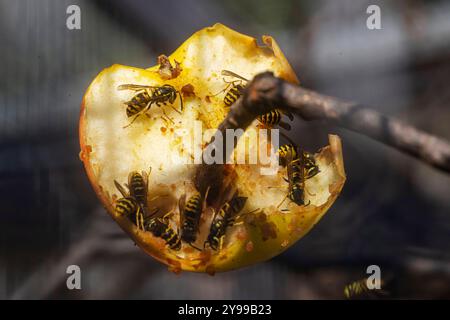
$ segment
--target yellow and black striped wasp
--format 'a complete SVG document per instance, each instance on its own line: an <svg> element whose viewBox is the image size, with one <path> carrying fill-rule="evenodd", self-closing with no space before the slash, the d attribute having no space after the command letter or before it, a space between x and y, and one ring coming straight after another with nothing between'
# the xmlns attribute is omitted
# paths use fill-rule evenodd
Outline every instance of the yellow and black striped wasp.
<svg viewBox="0 0 450 320"><path fill-rule="evenodd" d="M306 175L304 164L304 157L303 152L300 152L297 158L295 160L292 156L292 154L288 154L287 161L287 172L289 187L288 195L289 199L298 205L309 205L305 203L305 185Z"/></svg>
<svg viewBox="0 0 450 320"><path fill-rule="evenodd" d="M353 282L349 284L344 287L344 294L347 299L364 298L365 296L374 298L375 297L388 294L388 292L380 288L385 285L384 281L380 279L378 284L380 289L369 289L367 283L368 279L365 278L360 280Z"/></svg>
<svg viewBox="0 0 450 320"><path fill-rule="evenodd" d="M211 224L209 233L207 239L204 244L204 249L208 245L213 250L217 251L218 249L222 250L223 243L227 228L235 224L238 215L245 205L247 197L238 196L238 192L236 191L233 196L232 199L224 204L217 213L215 213Z"/></svg>
<svg viewBox="0 0 450 320"><path fill-rule="evenodd" d="M227 70L222 70L221 75L226 76L232 77L238 79L229 82L224 79L224 83L225 82L229 84L221 91L214 95L216 95L226 91L223 101L226 106L229 107L239 99L243 94L246 86L249 80L231 71ZM277 125L286 130L290 130L291 126L287 123L282 120L282 114L279 109L275 109L271 111L258 117L258 121L263 124L267 126L272 126ZM293 116L289 113L285 113L292 122Z"/></svg>
<svg viewBox="0 0 450 320"><path fill-rule="evenodd" d="M128 176L128 182L126 185L128 191L118 182L114 179L114 183L119 192L123 195L123 198L119 198L116 202L115 210L117 214L128 217L133 222L134 222L139 229L144 229L144 214L146 214L147 204L148 177L151 171L151 168L148 173L143 170L141 174L136 171L130 172Z"/></svg>
<svg viewBox="0 0 450 320"><path fill-rule="evenodd" d="M131 125L140 115L145 114L150 109L152 104L155 104L160 107L169 103L172 109L179 113L181 112L172 106L178 95L180 99L180 110L183 111L183 101L181 93L171 85L167 84L160 86L154 86L130 84L123 84L118 87L118 90L131 90L136 92L134 96L130 100L124 103L127 105L126 112L128 118L134 117L129 124L124 127L125 128ZM164 114L169 120L170 118L165 113L163 109Z"/></svg>
<svg viewBox="0 0 450 320"><path fill-rule="evenodd" d="M169 217L173 212L173 210L161 217L152 218L146 219L145 224L145 230L149 231L156 237L162 238L170 249L177 251L181 249L181 239L178 232L171 227L169 223Z"/></svg>
<svg viewBox="0 0 450 320"><path fill-rule="evenodd" d="M129 218L133 223L135 223L138 228L143 230L144 228L143 224L144 220L144 209L140 203L133 197L114 179L115 186L120 192L123 196L123 198L119 198L116 202L115 207L115 213L121 216L125 216Z"/></svg>
<svg viewBox="0 0 450 320"><path fill-rule="evenodd" d="M197 238L197 234L199 229L199 224L202 213L206 207L206 200L208 193L209 187L203 197L200 192L197 192L189 198L186 203L186 196L185 194L180 197L179 202L180 221L181 229L181 239L196 249L201 250L193 245Z"/></svg>
<svg viewBox="0 0 450 320"><path fill-rule="evenodd" d="M288 192L286 196L277 207L280 207L283 202L288 198L293 202L300 206L302 205L307 206L311 202L305 203L305 194L306 190L305 187L306 173L304 165L304 156L303 152L297 152L298 157L294 158L294 154L290 149L286 155L285 162L286 160L287 175L287 179L284 180L288 183Z"/></svg>
<svg viewBox="0 0 450 320"><path fill-rule="evenodd" d="M303 164L306 171L305 176L306 179L310 179L319 173L320 171L319 167L316 162L314 155L312 153L302 150L303 158ZM299 151L297 146L292 143L286 144L279 147L278 151L279 161L282 166L287 166L287 157L290 152L292 155L292 159L298 159L299 155Z"/></svg>
<svg viewBox="0 0 450 320"><path fill-rule="evenodd" d="M143 171L140 173L136 171L130 172L128 178L128 184L126 185L129 190L131 196L134 197L145 209L147 206L148 180L148 178L151 172L151 167L148 172Z"/></svg>

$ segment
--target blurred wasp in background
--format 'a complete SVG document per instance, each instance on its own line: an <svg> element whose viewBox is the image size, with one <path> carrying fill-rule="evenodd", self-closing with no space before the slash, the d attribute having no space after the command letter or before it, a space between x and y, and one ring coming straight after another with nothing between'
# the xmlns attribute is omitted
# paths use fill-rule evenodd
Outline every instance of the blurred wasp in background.
<svg viewBox="0 0 450 320"><path fill-rule="evenodd" d="M387 295L387 291L381 289L381 287L385 285L384 281L380 279L375 279L373 280L379 282L374 284L374 288L369 288L367 282L369 281L368 277L360 280L353 282L349 284L344 287L344 294L347 299L351 299L359 297L361 298L366 297L374 297L382 295Z"/></svg>

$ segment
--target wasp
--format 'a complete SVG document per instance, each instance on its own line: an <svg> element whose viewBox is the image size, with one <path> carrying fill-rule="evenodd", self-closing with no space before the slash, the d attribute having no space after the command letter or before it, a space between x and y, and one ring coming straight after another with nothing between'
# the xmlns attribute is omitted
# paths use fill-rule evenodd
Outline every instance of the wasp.
<svg viewBox="0 0 450 320"><path fill-rule="evenodd" d="M144 221L144 209L140 203L115 180L114 179L115 186L123 196L123 198L119 198L116 202L115 211L119 216L125 216L129 218L133 222L134 222L139 229L144 229L143 223Z"/></svg>
<svg viewBox="0 0 450 320"><path fill-rule="evenodd" d="M206 200L208 193L209 187L204 197L198 192L197 192L189 198L186 203L186 195L181 196L179 200L180 223L181 227L181 239L185 242L189 244L196 249L201 250L193 245L196 240L201 215L206 205Z"/></svg>
<svg viewBox="0 0 450 320"><path fill-rule="evenodd" d="M172 211L162 217L154 218L147 219L145 226L145 230L149 231L156 237L162 238L170 249L177 251L181 249L181 240L178 232L176 231L170 226L168 217L172 214Z"/></svg>
<svg viewBox="0 0 450 320"><path fill-rule="evenodd" d="M306 171L306 179L309 179L320 173L320 171L319 167L316 162L315 158L313 154L306 151L303 151L304 162L304 166Z"/></svg>
<svg viewBox="0 0 450 320"><path fill-rule="evenodd" d="M220 91L218 94L222 92L226 92L223 101L226 106L229 107L237 101L243 94L246 86L249 80L231 71L227 70L222 70L221 75L226 76L233 77L238 79L230 82L223 80L228 83L224 90ZM270 126L279 125L282 129L290 130L291 128L289 124L282 121L282 115L281 110L275 109L271 111L258 117L258 121L265 125ZM291 113L286 113L286 114L292 122L293 117Z"/></svg>
<svg viewBox="0 0 450 320"><path fill-rule="evenodd" d="M258 117L257 119L263 124L270 127L277 125L286 130L290 130L291 126L287 123L282 121L282 114L280 110L278 109L274 109L267 113L259 116ZM294 117L290 116L289 117L292 122L293 118Z"/></svg>
<svg viewBox="0 0 450 320"><path fill-rule="evenodd" d="M306 179L309 179L317 175L320 171L313 154L306 151L302 151L303 158L304 162L303 164L306 171L305 176ZM280 163L283 167L287 165L287 158L290 153L294 160L299 158L300 153L297 146L292 143L289 144L286 144L279 147L278 152Z"/></svg>
<svg viewBox="0 0 450 320"><path fill-rule="evenodd" d="M210 248L216 251L223 246L223 242L226 232L227 228L235 224L235 221L239 213L245 205L247 197L238 196L238 192L236 192L230 201L225 203L220 209L217 213L215 213L211 224L209 233L207 239L204 244L204 249L209 244Z"/></svg>
<svg viewBox="0 0 450 320"><path fill-rule="evenodd" d="M128 183L125 185L128 189L128 193L120 183L114 180L114 184L118 190L124 197L117 200L116 205L116 212L120 215L129 217L132 221L134 220L139 229L143 229L144 217L144 213L146 213L147 203L148 177L151 171L151 167L148 172L142 171L142 174L135 171L130 172L128 176Z"/></svg>
<svg viewBox="0 0 450 320"><path fill-rule="evenodd" d="M289 188L288 195L289 199L298 205L305 205L305 183L306 175L305 177L304 158L303 153L300 153L299 157L295 160L290 156L288 156L287 172L288 178Z"/></svg>
<svg viewBox="0 0 450 320"><path fill-rule="evenodd" d="M383 294L387 294L387 292L383 290L381 290L381 286L385 283L381 280L376 280L380 282L377 290L376 288L372 289L368 288L367 283L368 280L369 279L365 278L358 281L353 282L344 287L344 294L347 299L354 298L358 296L360 296L364 294L369 294L372 290L376 290L377 292L378 293Z"/></svg>
<svg viewBox="0 0 450 320"><path fill-rule="evenodd" d="M153 86L130 84L123 84L118 87L118 90L131 90L136 92L134 96L130 100L124 103L127 105L126 112L128 118L134 117L129 124L123 128L130 126L140 115L145 114L150 108L153 103L160 107L170 102L170 107L178 113L181 113L172 106L178 95L180 99L180 110L183 111L183 100L180 92L171 85L165 84L162 86ZM164 115L168 118L164 111L163 111Z"/></svg>
<svg viewBox="0 0 450 320"><path fill-rule="evenodd" d="M289 184L288 188L288 192L286 196L277 207L280 207L287 197L293 202L299 205L309 205L310 201L306 204L305 203L305 187L306 173L304 165L304 157L303 152L298 152L298 157L294 159L292 151L288 151L286 157L287 177L288 178L284 180Z"/></svg>

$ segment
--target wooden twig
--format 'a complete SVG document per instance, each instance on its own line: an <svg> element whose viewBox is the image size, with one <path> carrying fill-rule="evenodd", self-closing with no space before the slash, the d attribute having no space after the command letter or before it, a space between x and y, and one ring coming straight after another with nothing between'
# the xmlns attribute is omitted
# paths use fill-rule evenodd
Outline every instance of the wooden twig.
<svg viewBox="0 0 450 320"><path fill-rule="evenodd" d="M450 142L427 133L393 118L383 115L372 109L353 102L348 102L332 97L326 96L290 83L276 77L269 71L258 75L249 83L243 95L231 108L229 113L217 129L224 135L225 129L232 129L241 128L245 130L257 116L266 113L275 107L294 113L306 121L321 120L360 133L415 157L432 166L450 174ZM203 192L209 184L214 195L214 188L218 188L223 175L223 166L202 164L197 168L196 183L197 188ZM230 155L224 151L224 159L228 159Z"/></svg>

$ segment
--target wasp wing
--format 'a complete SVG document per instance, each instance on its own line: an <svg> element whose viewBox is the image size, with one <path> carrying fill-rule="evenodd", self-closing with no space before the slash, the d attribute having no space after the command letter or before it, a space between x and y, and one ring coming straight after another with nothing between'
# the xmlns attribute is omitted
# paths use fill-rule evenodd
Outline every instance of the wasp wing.
<svg viewBox="0 0 450 320"><path fill-rule="evenodd" d="M158 88L160 87L156 86L140 85L132 84L122 84L124 85L120 85L116 88L119 90L133 90L135 91L149 89L154 89Z"/></svg>
<svg viewBox="0 0 450 320"><path fill-rule="evenodd" d="M179 208L180 220L180 226L183 226L184 222L185 215L184 214L185 205L186 199L186 194L183 194L179 199L178 204Z"/></svg>
<svg viewBox="0 0 450 320"><path fill-rule="evenodd" d="M117 189L123 196L124 197L128 197L129 195L126 191L124 187L122 187L122 185L118 182L115 180L114 179L114 183Z"/></svg>
<svg viewBox="0 0 450 320"><path fill-rule="evenodd" d="M248 82L249 80L231 71L227 70L222 70L221 74L224 76L228 76L237 78L244 81Z"/></svg>
<svg viewBox="0 0 450 320"><path fill-rule="evenodd" d="M145 189L145 199L147 199L148 189L148 184L149 176L151 172L152 168L150 167L148 172L142 171L142 175Z"/></svg>

